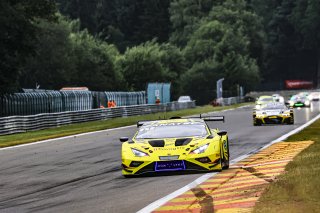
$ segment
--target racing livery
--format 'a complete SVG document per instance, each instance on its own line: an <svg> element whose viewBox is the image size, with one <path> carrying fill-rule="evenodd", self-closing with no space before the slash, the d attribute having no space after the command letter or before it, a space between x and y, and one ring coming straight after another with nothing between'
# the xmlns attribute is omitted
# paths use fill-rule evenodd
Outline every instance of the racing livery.
<svg viewBox="0 0 320 213"><path fill-rule="evenodd" d="M288 108L285 104L277 102L273 103L269 103L261 106L260 110L255 110L253 113L253 125L255 126L259 126L263 124L294 124L294 113L292 108Z"/></svg>
<svg viewBox="0 0 320 213"><path fill-rule="evenodd" d="M146 121L138 122L139 129L130 142L127 137L119 138L122 143L122 174L126 177L151 173L159 173L175 171L179 172L188 171L220 171L229 168L229 148L227 132L209 128L206 121L224 121L224 116L211 116L204 118L175 118L167 120Z"/></svg>

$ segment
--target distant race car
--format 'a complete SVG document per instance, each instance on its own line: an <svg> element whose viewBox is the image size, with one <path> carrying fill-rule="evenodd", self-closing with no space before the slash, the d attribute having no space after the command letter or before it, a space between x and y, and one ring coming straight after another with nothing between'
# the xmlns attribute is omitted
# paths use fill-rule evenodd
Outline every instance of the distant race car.
<svg viewBox="0 0 320 213"><path fill-rule="evenodd" d="M256 100L255 107L256 109L260 109L262 105L266 105L264 104L275 102L274 98L271 96L261 96Z"/></svg>
<svg viewBox="0 0 320 213"><path fill-rule="evenodd" d="M137 124L139 129L131 141L126 137L119 138L122 143L122 174L127 177L145 174L160 173L176 171L176 172L191 171L218 171L229 168L229 146L227 132L216 129L210 129L206 122L213 121L224 121L224 116L212 116L203 118L175 118L166 120L146 121L141 121Z"/></svg>
<svg viewBox="0 0 320 213"><path fill-rule="evenodd" d="M309 100L312 101L319 101L320 99L320 92L311 92L308 96Z"/></svg>
<svg viewBox="0 0 320 213"><path fill-rule="evenodd" d="M190 96L180 96L177 101L180 103L189 102L193 101L192 100Z"/></svg>
<svg viewBox="0 0 320 213"><path fill-rule="evenodd" d="M275 102L277 103L270 103L263 105L260 109L253 112L253 125L255 126L259 126L263 124L294 124L294 113L292 108L288 108L285 104Z"/></svg>
<svg viewBox="0 0 320 213"><path fill-rule="evenodd" d="M290 98L289 103L289 105L292 107L310 107L311 102L310 101L308 97L303 95L294 95Z"/></svg>

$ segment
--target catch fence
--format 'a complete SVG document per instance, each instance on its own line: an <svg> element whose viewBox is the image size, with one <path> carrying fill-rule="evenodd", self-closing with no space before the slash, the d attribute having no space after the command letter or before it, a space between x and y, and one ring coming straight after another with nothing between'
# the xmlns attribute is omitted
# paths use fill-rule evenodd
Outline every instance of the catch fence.
<svg viewBox="0 0 320 213"><path fill-rule="evenodd" d="M45 113L53 113L71 111L78 111L89 110L102 107L107 107L108 100L115 100L118 107L119 106L141 105L146 104L146 94L144 91L136 92L102 92L80 91L71 91L29 90L25 90L25 93L18 93L2 96L0 98L0 117L20 115L33 115Z"/></svg>

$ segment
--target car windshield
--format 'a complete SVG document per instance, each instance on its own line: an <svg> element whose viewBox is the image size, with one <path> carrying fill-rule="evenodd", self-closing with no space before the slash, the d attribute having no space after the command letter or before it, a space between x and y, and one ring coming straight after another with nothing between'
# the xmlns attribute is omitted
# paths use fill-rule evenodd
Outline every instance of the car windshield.
<svg viewBox="0 0 320 213"><path fill-rule="evenodd" d="M274 100L271 96L271 98L262 98L258 101L267 102L272 102Z"/></svg>
<svg viewBox="0 0 320 213"><path fill-rule="evenodd" d="M287 110L287 107L285 105L271 104L266 104L268 105L263 105L261 109L266 110Z"/></svg>
<svg viewBox="0 0 320 213"><path fill-rule="evenodd" d="M169 138L190 137L205 137L208 133L205 124L199 122L193 123L195 122L187 122L185 123L175 123L157 124L143 125L139 130L135 138L138 139L146 139L165 138Z"/></svg>
<svg viewBox="0 0 320 213"><path fill-rule="evenodd" d="M304 100L305 98L306 97L298 96L292 96L290 100L294 101L299 100Z"/></svg>

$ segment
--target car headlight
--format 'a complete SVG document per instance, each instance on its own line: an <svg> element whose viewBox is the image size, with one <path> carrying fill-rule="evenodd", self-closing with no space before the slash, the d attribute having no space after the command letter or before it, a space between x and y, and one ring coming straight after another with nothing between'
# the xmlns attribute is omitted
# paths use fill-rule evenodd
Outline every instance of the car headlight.
<svg viewBox="0 0 320 213"><path fill-rule="evenodd" d="M206 145L201 146L194 150L189 153L193 154L199 154L204 153L209 146L209 144L204 144Z"/></svg>
<svg viewBox="0 0 320 213"><path fill-rule="evenodd" d="M131 148L132 151L135 156L139 157L150 156L146 153L133 148Z"/></svg>
<svg viewBox="0 0 320 213"><path fill-rule="evenodd" d="M290 116L290 111L289 111L280 112L284 115L282 116Z"/></svg>

